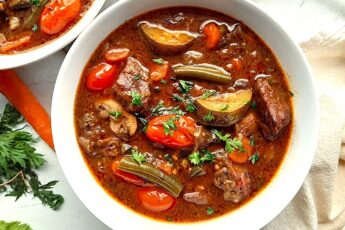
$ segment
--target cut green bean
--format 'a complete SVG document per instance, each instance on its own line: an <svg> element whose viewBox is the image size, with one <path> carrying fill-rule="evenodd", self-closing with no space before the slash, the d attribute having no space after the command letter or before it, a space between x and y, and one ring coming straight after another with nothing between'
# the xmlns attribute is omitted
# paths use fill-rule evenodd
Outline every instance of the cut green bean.
<svg viewBox="0 0 345 230"><path fill-rule="evenodd" d="M42 11L45 6L49 1L50 0L40 0L38 5L34 5L32 6L31 13L26 18L24 22L24 28L29 29L31 29L38 21Z"/></svg>
<svg viewBox="0 0 345 230"><path fill-rule="evenodd" d="M228 83L229 83L231 79L231 75L223 69L219 67L211 65L206 65L201 64L197 65L177 65L173 67L174 72L176 77L181 77L192 78L200 80L206 80L215 82Z"/></svg>
<svg viewBox="0 0 345 230"><path fill-rule="evenodd" d="M146 180L156 184L161 187L167 191L173 196L175 197L175 198L179 196L180 192L182 191L183 185L176 179L171 176L167 175L164 173L162 171L152 164L145 162L144 162L140 165L134 160L129 157L126 156L121 159L119 166L119 169L136 175Z"/></svg>

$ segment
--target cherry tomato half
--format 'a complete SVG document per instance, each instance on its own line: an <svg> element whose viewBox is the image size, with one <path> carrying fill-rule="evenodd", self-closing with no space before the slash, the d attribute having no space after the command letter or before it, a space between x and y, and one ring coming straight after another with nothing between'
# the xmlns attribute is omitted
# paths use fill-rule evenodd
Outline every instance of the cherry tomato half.
<svg viewBox="0 0 345 230"><path fill-rule="evenodd" d="M41 15L40 22L40 27L42 31L48 34L56 34L62 31L67 25L69 23L78 16L79 12L80 12L81 6L80 0L54 0L46 5Z"/></svg>
<svg viewBox="0 0 345 230"><path fill-rule="evenodd" d="M164 115L155 117L149 121L148 126L146 132L147 137L151 140L166 146L171 147L184 147L188 146L193 145L195 140L194 133L196 128L196 124L194 120L190 117L186 116L181 116L177 119L173 121L177 129L170 129L171 134L167 134L162 124L173 118L176 118L176 115Z"/></svg>
<svg viewBox="0 0 345 230"><path fill-rule="evenodd" d="M105 63L101 63L99 64L93 68L91 70L87 77L86 81L86 85L89 90L98 91L99 91L112 86L118 74L118 67L116 66Z"/></svg>
<svg viewBox="0 0 345 230"><path fill-rule="evenodd" d="M149 187L145 188L142 188L137 191L139 201L144 208L150 211L155 212L159 212L167 210L171 208L175 203L175 198L168 194L164 191L155 187Z"/></svg>

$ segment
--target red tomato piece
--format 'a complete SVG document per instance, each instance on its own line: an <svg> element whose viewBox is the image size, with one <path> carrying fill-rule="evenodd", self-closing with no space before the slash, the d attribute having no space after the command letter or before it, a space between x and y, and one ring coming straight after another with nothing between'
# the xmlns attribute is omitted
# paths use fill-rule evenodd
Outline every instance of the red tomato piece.
<svg viewBox="0 0 345 230"><path fill-rule="evenodd" d="M56 34L62 31L67 25L69 23L77 17L80 11L81 7L80 0L53 0L45 6L41 15L40 22L40 27L42 31L48 34Z"/></svg>
<svg viewBox="0 0 345 230"><path fill-rule="evenodd" d="M105 63L101 63L99 64L93 68L91 70L87 77L86 81L86 85L89 90L98 91L108 88L112 86L118 74L118 67L116 66Z"/></svg>
<svg viewBox="0 0 345 230"><path fill-rule="evenodd" d="M106 52L104 58L105 56L106 61L111 62L109 63L114 63L119 62L128 58L130 54L130 50L126 48L117 48L115 49L111 49Z"/></svg>
<svg viewBox="0 0 345 230"><path fill-rule="evenodd" d="M143 186L145 182L144 179L143 179L136 175L123 171L118 169L119 163L119 161L114 161L111 165L112 172L117 176L122 179L128 182L133 184Z"/></svg>
<svg viewBox="0 0 345 230"><path fill-rule="evenodd" d="M149 139L156 142L169 147L175 147L175 148L188 146L193 145L195 140L194 133L196 128L196 124L194 120L190 117L186 116L181 116L177 119L173 121L177 129L170 129L171 134L166 134L163 125L163 123L177 116L173 114L174 115L168 115L158 116L150 120L147 127L146 134Z"/></svg>
<svg viewBox="0 0 345 230"><path fill-rule="evenodd" d="M150 187L146 188L142 188L138 190L138 197L139 201L144 208L150 211L155 212L161 212L169 209L172 208L175 203L175 198L168 194L164 191L155 187Z"/></svg>

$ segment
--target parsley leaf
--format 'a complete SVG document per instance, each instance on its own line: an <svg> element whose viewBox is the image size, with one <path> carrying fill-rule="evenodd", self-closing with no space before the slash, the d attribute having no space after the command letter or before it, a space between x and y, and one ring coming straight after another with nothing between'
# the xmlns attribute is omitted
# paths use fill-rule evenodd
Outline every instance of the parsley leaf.
<svg viewBox="0 0 345 230"><path fill-rule="evenodd" d="M171 130L176 130L177 128L176 124L174 122L180 118L176 116L174 117L172 117L167 120L168 121L163 122L162 127L163 125L164 131L164 133L167 135L173 135L173 131Z"/></svg>
<svg viewBox="0 0 345 230"><path fill-rule="evenodd" d="M204 163L208 161L209 162L211 162L215 160L215 155L213 154L208 150L203 150L204 155L203 156L197 151L198 152L194 152L188 156L188 158L192 164L197 165L203 164Z"/></svg>
<svg viewBox="0 0 345 230"><path fill-rule="evenodd" d="M196 106L192 103L194 102L188 101L186 107L186 111L188 111L190 113L194 113L196 110Z"/></svg>
<svg viewBox="0 0 345 230"><path fill-rule="evenodd" d="M201 99L205 99L209 97L217 94L217 91L215 90L205 90L202 95L201 98Z"/></svg>
<svg viewBox="0 0 345 230"><path fill-rule="evenodd" d="M233 152L235 150L244 151L242 141L236 138L231 139L230 136L230 134L227 134L223 135L220 131L214 129L214 130L211 131L216 135L218 139L225 142L225 150L229 153Z"/></svg>
<svg viewBox="0 0 345 230"><path fill-rule="evenodd" d="M38 7L42 6L41 5L40 0L32 0L32 4Z"/></svg>
<svg viewBox="0 0 345 230"><path fill-rule="evenodd" d="M252 162L251 163L254 165L259 159L259 155L258 152L256 152L251 156L250 156L248 160Z"/></svg>
<svg viewBox="0 0 345 230"><path fill-rule="evenodd" d="M32 31L35 32L38 30L38 25L36 24L34 24L32 28Z"/></svg>
<svg viewBox="0 0 345 230"><path fill-rule="evenodd" d="M161 79L160 82L162 84L167 84L167 80Z"/></svg>
<svg viewBox="0 0 345 230"><path fill-rule="evenodd" d="M12 222L8 222L0 221L0 229L5 230L32 230L32 229L29 225L22 223L21 223L17 221Z"/></svg>
<svg viewBox="0 0 345 230"><path fill-rule="evenodd" d="M191 89L193 85L193 82L189 81L179 80L179 91L183 93L188 93Z"/></svg>
<svg viewBox="0 0 345 230"><path fill-rule="evenodd" d="M220 110L223 111L227 110L229 107L229 105L227 104L223 104L222 106L221 104Z"/></svg>
<svg viewBox="0 0 345 230"><path fill-rule="evenodd" d="M177 94L173 94L172 96L173 100L181 102L185 100L180 96Z"/></svg>
<svg viewBox="0 0 345 230"><path fill-rule="evenodd" d="M131 151L131 158L136 161L141 165L142 163L146 161L146 155L142 153L139 152L137 148L132 148Z"/></svg>
<svg viewBox="0 0 345 230"><path fill-rule="evenodd" d="M215 118L211 111L209 111L203 118L204 121L209 122L215 119Z"/></svg>
<svg viewBox="0 0 345 230"><path fill-rule="evenodd" d="M212 162L214 161L216 156L213 154L208 150L203 150L202 152L205 154L200 158L202 159L200 159L202 163L207 161Z"/></svg>
<svg viewBox="0 0 345 230"><path fill-rule="evenodd" d="M120 117L122 116L122 112L116 112L118 111L112 112L114 111L110 112L109 111L109 115L115 120L116 120Z"/></svg>
<svg viewBox="0 0 345 230"><path fill-rule="evenodd" d="M130 95L132 98L132 105L137 106L141 106L142 104L142 95L135 91L131 91L130 94Z"/></svg>
<svg viewBox="0 0 345 230"><path fill-rule="evenodd" d="M133 80L138 80L142 77L141 74L135 74L133 78L135 79Z"/></svg>
<svg viewBox="0 0 345 230"><path fill-rule="evenodd" d="M207 210L206 210L208 215L211 215L215 213L213 212L215 212L213 208L209 207L208 206Z"/></svg>
<svg viewBox="0 0 345 230"><path fill-rule="evenodd" d="M194 152L188 156L188 158L192 164L197 165L199 165L201 162L200 157L200 153L197 151L198 152Z"/></svg>
<svg viewBox="0 0 345 230"><path fill-rule="evenodd" d="M255 142L254 135L251 135L250 138L250 146L255 146Z"/></svg>
<svg viewBox="0 0 345 230"><path fill-rule="evenodd" d="M257 107L257 105L255 101L251 101L250 103L250 107L253 109L256 109Z"/></svg>
<svg viewBox="0 0 345 230"><path fill-rule="evenodd" d="M171 107L165 107L164 103L161 99L156 106L151 109L151 115L152 117L164 115L171 114L176 114L180 116L185 114L186 113L182 111L179 106Z"/></svg>
<svg viewBox="0 0 345 230"><path fill-rule="evenodd" d="M164 64L164 60L161 58L155 58L157 59L152 59L153 62L160 65Z"/></svg>

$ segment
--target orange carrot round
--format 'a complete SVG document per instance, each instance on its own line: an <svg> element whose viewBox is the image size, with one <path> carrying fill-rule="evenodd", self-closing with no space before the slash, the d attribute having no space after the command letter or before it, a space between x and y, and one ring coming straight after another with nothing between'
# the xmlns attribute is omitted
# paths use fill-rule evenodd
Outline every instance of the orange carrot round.
<svg viewBox="0 0 345 230"><path fill-rule="evenodd" d="M209 23L204 27L203 32L206 37L206 44L207 48L211 49L216 47L217 46L219 42L221 37L221 33L218 26L214 23Z"/></svg>
<svg viewBox="0 0 345 230"><path fill-rule="evenodd" d="M153 64L150 68L150 77L152 81L160 81L162 79L166 78L168 74L169 66L168 62L164 62L163 64Z"/></svg>
<svg viewBox="0 0 345 230"><path fill-rule="evenodd" d="M229 159L236 163L245 163L252 154L253 150L252 145L251 147L250 142L248 138L244 137L243 136L242 142L243 150L236 150L228 154L229 158Z"/></svg>

